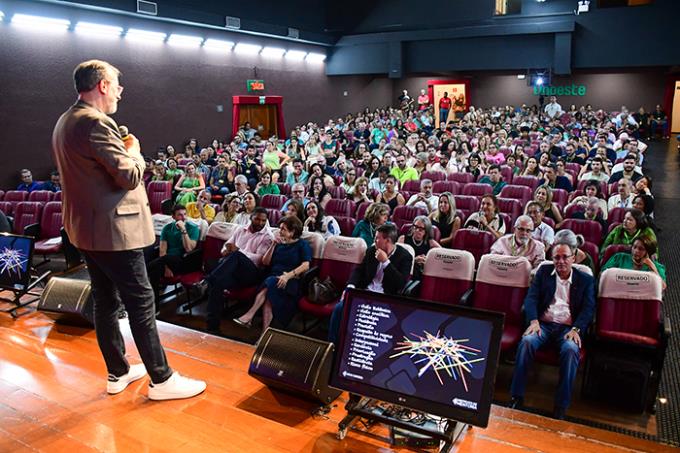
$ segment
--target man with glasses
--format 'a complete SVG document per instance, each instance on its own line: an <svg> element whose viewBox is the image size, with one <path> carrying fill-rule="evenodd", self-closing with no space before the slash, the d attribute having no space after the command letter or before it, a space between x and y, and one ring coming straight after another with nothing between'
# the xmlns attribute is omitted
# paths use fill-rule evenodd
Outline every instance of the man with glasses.
<svg viewBox="0 0 680 453"><path fill-rule="evenodd" d="M418 180L419 178L417 171L412 167L407 167L407 163L405 155L398 155L396 159L397 166L393 167L390 173L392 175L399 180L400 186L401 188L405 182L409 180Z"/></svg>
<svg viewBox="0 0 680 453"><path fill-rule="evenodd" d="M553 416L558 419L563 419L570 403L573 386L579 365L582 342L581 336L586 330L593 319L595 307L595 293L594 280L592 276L573 267L576 251L576 247L561 243L553 247L552 254L553 263L540 266L533 279L524 303L525 316L528 325L518 346L511 387L511 407L520 408L523 403L528 372L532 365L536 352L549 343L556 345L559 355L560 366L558 387L555 397Z"/></svg>
<svg viewBox="0 0 680 453"><path fill-rule="evenodd" d="M422 179L420 186L421 192L410 197L406 204L408 206L412 206L421 208L427 211L428 214L437 210L438 206L439 197L433 195L433 182L429 179Z"/></svg>
<svg viewBox="0 0 680 453"><path fill-rule="evenodd" d="M306 193L306 185L299 183L294 184L291 190L291 198L285 202L281 209L282 214L287 212L287 208L289 204L292 200L296 200L300 201L305 208L309 200L305 195Z"/></svg>
<svg viewBox="0 0 680 453"><path fill-rule="evenodd" d="M531 234L532 238L541 242L547 247L550 247L554 241L554 231L551 226L543 222L543 219L545 214L543 208L538 202L533 201L528 203L525 212L533 221L533 230Z"/></svg>
<svg viewBox="0 0 680 453"><path fill-rule="evenodd" d="M514 225L514 233L505 235L499 238L491 247L491 253L496 254L512 256L522 256L527 258L534 269L538 267L540 263L545 260L545 247L543 243L532 238L531 235L534 228L532 219L527 215L522 215L517 218Z"/></svg>
<svg viewBox="0 0 680 453"><path fill-rule="evenodd" d="M119 82L120 71L105 61L91 60L78 65L73 74L78 101L60 117L53 132L52 149L59 170L64 196L62 206L64 226L71 242L84 255L90 277L94 302L94 322L98 344L104 358L108 372L107 393L114 394L122 392L131 382L142 379L148 371L151 380L148 392L149 399L160 400L192 397L206 390L206 382L185 378L170 368L158 335L154 313L154 294L146 270L143 249L154 243L155 238L149 203L143 181L145 165L138 140L131 134L122 137L116 122L109 116L117 111L123 88ZM130 365L125 355L125 344L119 327L118 314L121 303L125 305L130 321L130 328L143 364ZM191 231L184 224L180 230L175 223L176 232L183 237Z"/></svg>

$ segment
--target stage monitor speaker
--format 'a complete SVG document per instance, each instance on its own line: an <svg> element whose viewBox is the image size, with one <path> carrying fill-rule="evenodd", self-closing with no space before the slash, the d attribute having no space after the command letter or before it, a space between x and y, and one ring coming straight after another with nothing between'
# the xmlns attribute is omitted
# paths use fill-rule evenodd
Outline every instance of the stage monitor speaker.
<svg viewBox="0 0 680 453"><path fill-rule="evenodd" d="M91 286L89 281L69 278L52 277L47 284L41 296L38 306L38 310L48 315L60 323L93 327L93 303L91 293Z"/></svg>
<svg viewBox="0 0 680 453"><path fill-rule="evenodd" d="M248 373L268 386L324 404L328 404L334 400L340 395L342 391L328 387L332 363L334 344L292 333L270 328L263 333L252 358Z"/></svg>

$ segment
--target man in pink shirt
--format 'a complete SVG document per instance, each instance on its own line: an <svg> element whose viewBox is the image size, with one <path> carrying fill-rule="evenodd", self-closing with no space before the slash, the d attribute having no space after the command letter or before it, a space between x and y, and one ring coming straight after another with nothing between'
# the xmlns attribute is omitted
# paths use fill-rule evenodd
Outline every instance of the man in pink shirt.
<svg viewBox="0 0 680 453"><path fill-rule="evenodd" d="M514 234L505 235L499 238L491 247L491 253L496 254L512 256L522 256L527 258L535 270L539 264L545 260L545 247L543 243L532 238L531 236L533 229L533 220L527 215L522 215L517 218L514 227Z"/></svg>
<svg viewBox="0 0 680 453"><path fill-rule="evenodd" d="M266 209L259 207L252 212L250 225L239 228L225 244L222 249L223 256L218 265L206 278L203 283L207 283L209 292L207 319L207 330L211 333L219 334L219 329L224 300L224 290L248 287L258 284L261 279L262 258L272 244L274 237L267 223L268 217Z"/></svg>

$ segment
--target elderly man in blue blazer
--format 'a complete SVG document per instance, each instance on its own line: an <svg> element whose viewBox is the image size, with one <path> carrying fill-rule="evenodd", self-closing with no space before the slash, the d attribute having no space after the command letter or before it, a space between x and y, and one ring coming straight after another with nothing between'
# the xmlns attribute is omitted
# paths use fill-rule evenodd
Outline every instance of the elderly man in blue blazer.
<svg viewBox="0 0 680 453"><path fill-rule="evenodd" d="M595 290L593 277L573 267L576 249L566 244L559 244L552 249L553 264L542 265L535 275L524 302L525 317L529 324L518 347L511 388L512 401L511 407L517 408L522 406L526 384L527 374L533 362L536 351L548 344L554 344L558 347L560 363L558 388L555 396L554 417L562 420L571 400L572 389L579 365L583 334L593 319L595 307Z"/></svg>

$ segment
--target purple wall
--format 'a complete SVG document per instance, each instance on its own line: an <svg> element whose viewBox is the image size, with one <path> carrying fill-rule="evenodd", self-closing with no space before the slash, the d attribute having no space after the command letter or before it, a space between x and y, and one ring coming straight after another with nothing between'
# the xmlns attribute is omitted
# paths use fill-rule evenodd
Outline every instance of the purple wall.
<svg viewBox="0 0 680 453"><path fill-rule="evenodd" d="M589 103L595 108L618 110L624 104L630 109L637 109L641 106L648 110L653 110L656 104L663 104L665 74L661 70L627 73L574 74L564 77L553 77L552 86L586 85L586 96L558 96L558 102L566 109L571 104L581 105ZM410 77L395 82L392 97L396 100L402 89L408 89L410 94L417 95L421 88L426 88L427 80L469 78L472 105L486 107L498 105L538 104L538 96L533 94L533 89L527 86L527 81L518 79L516 75L492 75L455 76Z"/></svg>
<svg viewBox="0 0 680 453"><path fill-rule="evenodd" d="M18 170L24 167L32 168L36 179L44 179L53 167L50 152L51 131L59 115L75 101L76 97L72 82L72 71L76 64L86 59L97 58L109 61L122 71L121 83L126 87L115 118L118 123L127 125L140 140L145 152L154 152L160 145L171 143L178 147L189 137L197 137L202 144L214 138L231 136L232 95L247 94L246 80L254 78L264 79L266 86L265 94L283 96L286 128L310 121L324 121L347 112L385 105L391 99L392 83L387 77L365 76L326 77L323 64L270 59L234 54L219 54L203 49L173 48L166 44L153 45L133 43L123 39L88 40L71 32L55 33L40 33L19 29L6 23L0 23L0 59L3 69L0 73L0 134L5 165L0 168L0 188L6 188L18 185ZM217 105L223 105L223 112L217 112Z"/></svg>

